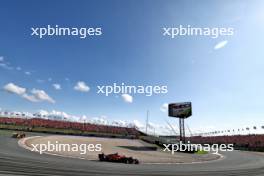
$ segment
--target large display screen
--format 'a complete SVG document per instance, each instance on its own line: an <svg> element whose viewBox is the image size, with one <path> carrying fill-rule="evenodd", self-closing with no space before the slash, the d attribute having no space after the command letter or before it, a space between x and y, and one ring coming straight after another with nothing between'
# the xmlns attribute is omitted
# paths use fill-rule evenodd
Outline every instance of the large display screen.
<svg viewBox="0 0 264 176"><path fill-rule="evenodd" d="M187 118L191 116L192 114L192 107L191 102L185 102L181 103L173 103L169 104L168 114L170 117Z"/></svg>

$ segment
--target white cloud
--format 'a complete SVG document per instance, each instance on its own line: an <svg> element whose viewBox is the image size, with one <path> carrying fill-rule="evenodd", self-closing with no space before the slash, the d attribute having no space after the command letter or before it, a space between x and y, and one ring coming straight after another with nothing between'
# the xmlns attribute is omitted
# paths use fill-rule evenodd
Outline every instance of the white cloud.
<svg viewBox="0 0 264 176"><path fill-rule="evenodd" d="M43 115L49 115L49 112L45 110L40 110L38 113L38 114Z"/></svg>
<svg viewBox="0 0 264 176"><path fill-rule="evenodd" d="M27 115L24 117L31 118L36 117L45 119L58 120L70 121L75 122L79 122L83 123L84 122L94 124L105 125L109 125L123 127L128 127L132 128L136 127L138 130L143 131L145 132L146 126L139 121L137 120L128 121L124 120L114 120L110 121L106 116L91 117L87 117L86 115L79 116L75 115L72 115L62 111L53 110L51 111L43 110L39 110L36 114L35 112L33 117L33 113L26 112L22 112ZM158 135L156 134L161 134L165 135L172 134L170 127L168 127L168 125L157 124L150 122L148 124L148 134L153 134Z"/></svg>
<svg viewBox="0 0 264 176"><path fill-rule="evenodd" d="M29 101L34 102L39 102L39 101L34 95L30 95L26 93L22 95L21 96L21 97Z"/></svg>
<svg viewBox="0 0 264 176"><path fill-rule="evenodd" d="M26 89L22 87L18 86L13 83L9 83L4 86L4 90L5 90L10 93L13 93L18 95L22 95L26 93Z"/></svg>
<svg viewBox="0 0 264 176"><path fill-rule="evenodd" d="M125 127L129 126L129 123L125 121L121 120L113 120L112 123L112 125L116 126Z"/></svg>
<svg viewBox="0 0 264 176"><path fill-rule="evenodd" d="M214 46L214 49L217 50L222 48L225 47L228 42L229 41L226 40L222 41L218 43Z"/></svg>
<svg viewBox="0 0 264 176"><path fill-rule="evenodd" d="M105 116L100 116L102 117L94 117L89 121L92 123L106 125L108 124L108 122Z"/></svg>
<svg viewBox="0 0 264 176"><path fill-rule="evenodd" d="M110 124L114 126L126 127L133 128L135 127L139 130L145 130L145 127L140 121L136 120L131 121L119 120L112 120L112 122L108 122L108 124Z"/></svg>
<svg viewBox="0 0 264 176"><path fill-rule="evenodd" d="M137 120L133 120L132 124L136 127L140 129L145 128L145 127L142 123Z"/></svg>
<svg viewBox="0 0 264 176"><path fill-rule="evenodd" d="M133 97L131 95L127 94L122 94L121 96L125 102L130 103L134 102L133 101Z"/></svg>
<svg viewBox="0 0 264 176"><path fill-rule="evenodd" d="M158 126L154 124L155 123L150 122L146 125L151 129L154 129Z"/></svg>
<svg viewBox="0 0 264 176"><path fill-rule="evenodd" d="M10 63L6 62L5 61L5 60L3 56L0 56L0 67L1 67L8 70L12 70L13 68L11 65L10 67Z"/></svg>
<svg viewBox="0 0 264 176"><path fill-rule="evenodd" d="M88 119L89 118L85 115L82 115L79 119L80 122L86 122Z"/></svg>
<svg viewBox="0 0 264 176"><path fill-rule="evenodd" d="M36 113L34 113L38 116L40 116L40 118L43 118L55 120L66 120L73 121L73 118L76 116L72 116L64 112L60 111L53 110L49 112L49 111L44 110L40 110Z"/></svg>
<svg viewBox="0 0 264 176"><path fill-rule="evenodd" d="M161 111L164 112L168 112L168 104L167 103L163 103L161 107L160 108Z"/></svg>
<svg viewBox="0 0 264 176"><path fill-rule="evenodd" d="M26 88L21 87L16 85L13 83L8 83L2 88L6 91L10 93L12 93L18 95L23 98L29 101L34 102L41 102L46 101L51 103L55 103L55 99L54 101L44 90L32 89L33 90L29 93L28 94Z"/></svg>
<svg viewBox="0 0 264 176"><path fill-rule="evenodd" d="M27 75L31 75L31 72L27 71L24 73Z"/></svg>
<svg viewBox="0 0 264 176"><path fill-rule="evenodd" d="M40 83L44 83L45 81L46 80L38 79L37 82Z"/></svg>
<svg viewBox="0 0 264 176"><path fill-rule="evenodd" d="M16 67L16 70L20 71L21 69L21 67Z"/></svg>
<svg viewBox="0 0 264 176"><path fill-rule="evenodd" d="M14 68L5 63L0 63L0 67L1 67L8 70L12 70Z"/></svg>
<svg viewBox="0 0 264 176"><path fill-rule="evenodd" d="M52 111L48 114L52 116L56 116L63 117L65 119L69 119L70 121L71 115L68 114L64 112L58 111L52 110L54 111Z"/></svg>
<svg viewBox="0 0 264 176"><path fill-rule="evenodd" d="M77 83L74 88L74 90L82 92L88 92L90 90L89 86L87 86L85 82L81 81L77 82Z"/></svg>
<svg viewBox="0 0 264 176"><path fill-rule="evenodd" d="M61 85L56 83L54 84L53 85L54 89L59 90L61 90Z"/></svg>
<svg viewBox="0 0 264 176"><path fill-rule="evenodd" d="M162 124L158 124L150 122L149 121L147 126L148 128L148 132L146 133L154 135L162 134L163 135L168 135L172 133L172 132L169 126L167 125ZM143 129L145 128L141 128L141 130Z"/></svg>
<svg viewBox="0 0 264 176"><path fill-rule="evenodd" d="M55 103L55 102L44 90L32 89L32 90L31 92L34 97L39 101L47 101L51 103Z"/></svg>

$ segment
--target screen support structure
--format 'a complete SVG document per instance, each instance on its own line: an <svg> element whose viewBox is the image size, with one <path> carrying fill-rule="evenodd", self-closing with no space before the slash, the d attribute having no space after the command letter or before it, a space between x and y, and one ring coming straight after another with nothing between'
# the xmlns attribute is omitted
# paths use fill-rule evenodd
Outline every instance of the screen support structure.
<svg viewBox="0 0 264 176"><path fill-rule="evenodd" d="M184 122L186 118L190 117L192 114L192 103L190 102L183 102L179 103L172 103L168 104L168 116L171 117L179 118L179 120L180 142L185 144L186 143L185 132L185 126Z"/></svg>
<svg viewBox="0 0 264 176"><path fill-rule="evenodd" d="M185 137L185 131L184 118L179 118L179 122L180 134L180 140L183 144L184 143L186 142Z"/></svg>

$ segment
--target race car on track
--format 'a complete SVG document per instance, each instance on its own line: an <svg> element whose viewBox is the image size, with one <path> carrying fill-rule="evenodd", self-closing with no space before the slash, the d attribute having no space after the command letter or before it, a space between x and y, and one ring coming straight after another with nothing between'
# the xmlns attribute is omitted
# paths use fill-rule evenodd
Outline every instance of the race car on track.
<svg viewBox="0 0 264 176"><path fill-rule="evenodd" d="M13 133L12 136L14 138L18 138L18 139L26 137L25 133L21 132L17 133Z"/></svg>
<svg viewBox="0 0 264 176"><path fill-rule="evenodd" d="M137 159L132 158L134 157L127 157L124 155L120 155L117 153L106 155L103 153L98 155L99 161L117 162L119 163L134 164L139 164L139 160Z"/></svg>

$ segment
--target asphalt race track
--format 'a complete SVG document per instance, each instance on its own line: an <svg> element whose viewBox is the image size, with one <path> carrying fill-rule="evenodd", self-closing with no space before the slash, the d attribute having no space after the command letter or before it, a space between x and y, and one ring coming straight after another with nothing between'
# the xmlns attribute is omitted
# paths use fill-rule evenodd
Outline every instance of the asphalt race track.
<svg viewBox="0 0 264 176"><path fill-rule="evenodd" d="M90 161L78 159L67 158L43 154L43 155L33 152L27 150L18 146L17 139L10 138L10 135L0 135L0 175L23 175L46 176L60 175L73 176L89 176L106 175L111 176L126 175L130 176L133 175L137 176L144 175L149 175L154 176L159 175L166 176L164 175L183 176L257 176L264 176L264 155L261 155L253 153L236 151L226 153L222 153L227 157L221 160L206 163L196 164L186 164L156 165L158 164L150 165L145 164L139 165L130 165L114 163L104 163L97 161Z"/></svg>

